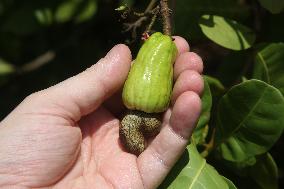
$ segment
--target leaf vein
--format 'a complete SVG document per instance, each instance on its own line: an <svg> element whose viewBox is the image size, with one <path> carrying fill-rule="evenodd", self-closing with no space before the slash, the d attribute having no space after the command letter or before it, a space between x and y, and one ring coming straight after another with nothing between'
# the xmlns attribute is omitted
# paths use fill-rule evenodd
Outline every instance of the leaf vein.
<svg viewBox="0 0 284 189"><path fill-rule="evenodd" d="M203 158L203 161L198 171L197 172L197 173L193 179L191 185L190 183L189 189L192 189L196 181L197 182L198 182L197 179L200 175L206 164L206 162Z"/></svg>

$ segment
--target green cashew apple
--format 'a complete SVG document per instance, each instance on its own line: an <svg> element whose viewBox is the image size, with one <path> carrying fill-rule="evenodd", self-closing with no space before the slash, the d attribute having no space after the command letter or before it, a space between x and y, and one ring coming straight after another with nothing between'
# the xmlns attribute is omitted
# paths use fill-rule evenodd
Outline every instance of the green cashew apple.
<svg viewBox="0 0 284 189"><path fill-rule="evenodd" d="M158 32L150 36L145 42L139 51L137 57L132 66L127 79L124 86L122 96L123 101L125 105L128 109L134 110L138 110L149 113L155 113L162 112L166 110L169 104L172 91L173 79L173 64L175 60L177 52L177 49L171 37Z"/></svg>
<svg viewBox="0 0 284 189"><path fill-rule="evenodd" d="M124 105L130 110L121 121L120 132L120 138L127 150L137 155L141 153L146 148L144 136L152 136L158 133L161 123L160 113L165 111L169 105L171 97L173 85L173 66L177 53L177 49L175 44L170 36L164 35L160 32L156 32L147 39L139 50L137 57L132 65L123 89L122 96Z"/></svg>

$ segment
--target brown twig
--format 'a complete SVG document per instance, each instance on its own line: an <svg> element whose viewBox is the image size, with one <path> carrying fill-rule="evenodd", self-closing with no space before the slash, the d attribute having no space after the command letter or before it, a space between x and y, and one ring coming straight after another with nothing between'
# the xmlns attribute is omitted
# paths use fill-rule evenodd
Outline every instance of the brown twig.
<svg viewBox="0 0 284 189"><path fill-rule="evenodd" d="M157 18L157 13L155 13L151 19L151 21L146 30L145 29L145 33L149 33L151 30Z"/></svg>
<svg viewBox="0 0 284 189"><path fill-rule="evenodd" d="M168 0L161 0L160 2L161 8L161 12L163 23L163 33L167 35L171 36L171 21L170 16L171 12L168 5Z"/></svg>
<svg viewBox="0 0 284 189"><path fill-rule="evenodd" d="M32 61L25 64L23 66L16 69L18 74L22 74L33 71L45 65L55 58L56 55L54 51L49 50L49 51L46 52L33 60Z"/></svg>
<svg viewBox="0 0 284 189"><path fill-rule="evenodd" d="M134 40L137 36L137 30L147 19L148 21L149 15L153 15L156 14L158 7L155 8L155 6L157 2L157 0L151 0L147 7L143 13L134 13L136 14L134 15L139 17L135 22L131 23L125 23L124 26L124 32L131 31L132 29L132 37Z"/></svg>
<svg viewBox="0 0 284 189"><path fill-rule="evenodd" d="M125 30L124 28L124 32L131 31L132 29L132 38L134 38L135 39L137 35L137 30L143 23L143 22L147 20L147 18L148 17L145 16L141 17L133 23L125 23L124 26Z"/></svg>
<svg viewBox="0 0 284 189"><path fill-rule="evenodd" d="M135 13L134 15L139 17L137 20L131 23L125 23L124 26L124 32L131 31L132 31L132 38L136 40L137 34L137 29L143 25L143 23L149 19L149 15L152 15L151 20L145 31L145 32L149 32L153 26L156 20L158 13L160 13L162 18L163 30L163 34L171 36L171 10L169 9L168 0L160 0L160 6L158 5L156 6L158 0L151 0L147 7L143 13Z"/></svg>
<svg viewBox="0 0 284 189"><path fill-rule="evenodd" d="M149 12L154 8L156 3L157 3L157 0L151 0L146 9L145 12Z"/></svg>

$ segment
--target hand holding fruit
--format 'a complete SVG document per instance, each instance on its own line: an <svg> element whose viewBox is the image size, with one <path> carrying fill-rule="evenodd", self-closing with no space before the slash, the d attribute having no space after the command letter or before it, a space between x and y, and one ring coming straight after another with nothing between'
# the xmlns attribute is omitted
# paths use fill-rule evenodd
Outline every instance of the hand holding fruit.
<svg viewBox="0 0 284 189"><path fill-rule="evenodd" d="M203 81L200 75L202 71L202 61L196 54L188 52L189 48L185 40L179 37L174 37L176 46L178 50L178 55L174 67L174 77L175 83L171 97L171 106L166 111L162 120L162 130L148 146L138 157L125 151L119 140L119 127L120 123L117 117L123 108L120 103L121 95L115 95L123 86L128 74L131 63L131 55L129 49L124 45L117 45L103 58L96 64L87 70L52 87L33 94L28 97L0 123L0 187L5 188L109 188L156 188L162 181L183 152L200 113L201 105L199 96L203 88Z"/></svg>

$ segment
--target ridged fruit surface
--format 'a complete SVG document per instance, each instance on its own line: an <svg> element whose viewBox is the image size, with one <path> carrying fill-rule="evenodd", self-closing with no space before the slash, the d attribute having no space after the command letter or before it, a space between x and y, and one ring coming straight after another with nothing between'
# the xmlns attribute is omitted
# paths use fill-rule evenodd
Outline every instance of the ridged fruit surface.
<svg viewBox="0 0 284 189"><path fill-rule="evenodd" d="M150 36L144 43L140 49L138 53L137 57L134 61L131 68L127 79L124 85L122 96L125 106L129 109L134 110L138 110L149 113L155 113L162 112L166 110L169 104L171 96L173 84L173 66L177 53L177 49L175 44L170 36L163 35L160 31Z"/></svg>

